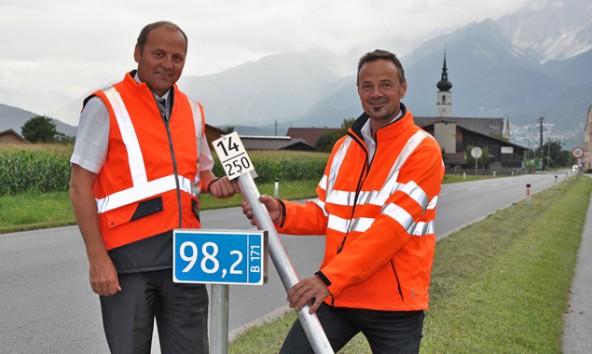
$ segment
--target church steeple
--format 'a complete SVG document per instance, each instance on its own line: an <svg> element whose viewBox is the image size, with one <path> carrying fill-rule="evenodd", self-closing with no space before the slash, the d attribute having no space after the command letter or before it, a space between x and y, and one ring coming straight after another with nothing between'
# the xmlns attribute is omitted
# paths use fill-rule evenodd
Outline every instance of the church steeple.
<svg viewBox="0 0 592 354"><path fill-rule="evenodd" d="M452 94L450 91L452 85L448 78L446 59L446 51L445 49L442 71L441 79L436 85L438 89L437 96L437 112L440 117L449 117L452 115L451 108Z"/></svg>
<svg viewBox="0 0 592 354"><path fill-rule="evenodd" d="M441 80L437 83L437 87L440 91L444 91L448 92L452 88L452 84L448 80L448 76L446 62L446 50L444 53L444 57L442 71Z"/></svg>

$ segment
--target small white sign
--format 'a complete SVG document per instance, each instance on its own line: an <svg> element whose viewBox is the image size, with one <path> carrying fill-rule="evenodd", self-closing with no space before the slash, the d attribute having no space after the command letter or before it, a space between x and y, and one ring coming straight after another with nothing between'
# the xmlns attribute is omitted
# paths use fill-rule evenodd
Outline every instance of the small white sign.
<svg viewBox="0 0 592 354"><path fill-rule="evenodd" d="M216 152L228 178L232 180L255 169L243 145L237 132L232 132L212 142Z"/></svg>

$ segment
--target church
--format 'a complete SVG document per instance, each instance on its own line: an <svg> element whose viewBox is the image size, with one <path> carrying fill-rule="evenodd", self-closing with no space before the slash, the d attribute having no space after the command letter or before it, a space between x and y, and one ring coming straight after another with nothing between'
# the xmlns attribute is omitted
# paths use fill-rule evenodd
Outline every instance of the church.
<svg viewBox="0 0 592 354"><path fill-rule="evenodd" d="M482 156L477 163L484 164L480 167L491 170L512 170L524 168L524 161L525 152L529 149L510 142L510 130L508 117L479 118L475 117L457 117L452 114L452 84L449 80L445 52L444 56L441 79L437 84L436 106L437 116L429 117L414 117L416 124L434 136L440 145L447 170L452 171L470 168L474 165L468 163L471 149L475 147L481 148Z"/></svg>

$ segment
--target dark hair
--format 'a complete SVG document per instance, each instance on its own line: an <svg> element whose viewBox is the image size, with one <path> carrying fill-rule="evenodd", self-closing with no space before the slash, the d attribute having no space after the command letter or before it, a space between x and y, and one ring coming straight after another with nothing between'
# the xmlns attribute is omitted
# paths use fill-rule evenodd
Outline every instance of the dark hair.
<svg viewBox="0 0 592 354"><path fill-rule="evenodd" d="M400 82L402 83L406 81L405 77L405 73L401 63L395 54L385 50L378 49L367 53L361 57L358 63L357 80L358 82L361 67L366 63L382 59L390 61L394 63L398 70Z"/></svg>
<svg viewBox="0 0 592 354"><path fill-rule="evenodd" d="M173 23L168 21L159 21L147 25L142 29L139 36L138 36L136 45L140 48L140 51L142 51L146 43L149 33L154 29L160 27L164 27L175 30L179 31L183 36L185 40L186 44L186 51L188 44L188 39L185 33L180 27Z"/></svg>

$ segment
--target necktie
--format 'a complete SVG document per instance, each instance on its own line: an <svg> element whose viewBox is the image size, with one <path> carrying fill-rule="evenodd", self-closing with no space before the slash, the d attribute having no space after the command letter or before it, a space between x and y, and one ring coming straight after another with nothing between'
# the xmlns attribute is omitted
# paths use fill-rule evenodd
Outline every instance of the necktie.
<svg viewBox="0 0 592 354"><path fill-rule="evenodd" d="M161 115L165 120L167 119L166 108L166 99L162 98L157 98L157 101L158 105Z"/></svg>

